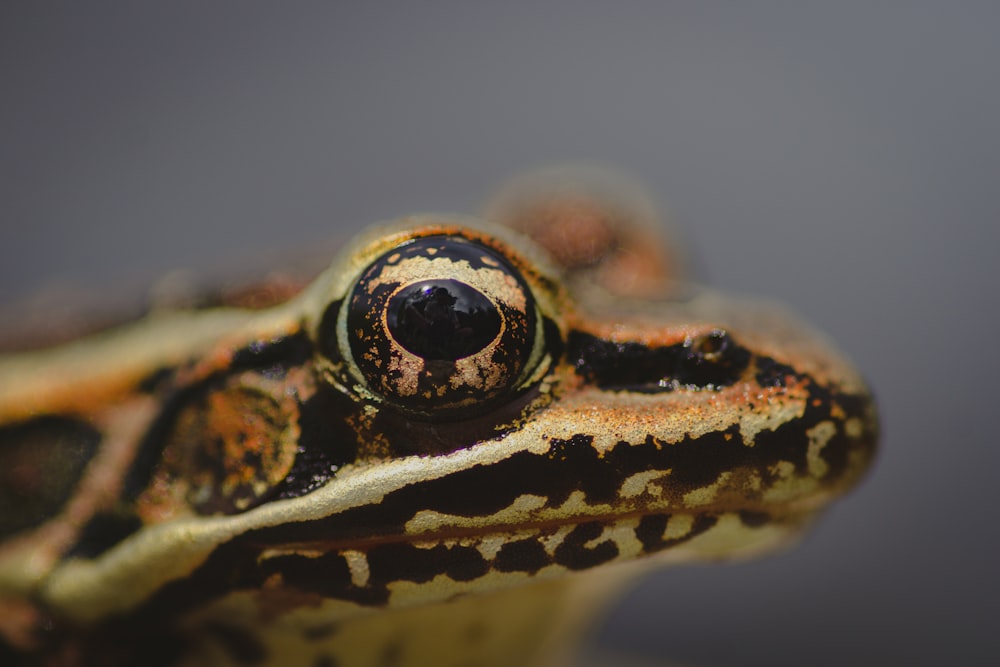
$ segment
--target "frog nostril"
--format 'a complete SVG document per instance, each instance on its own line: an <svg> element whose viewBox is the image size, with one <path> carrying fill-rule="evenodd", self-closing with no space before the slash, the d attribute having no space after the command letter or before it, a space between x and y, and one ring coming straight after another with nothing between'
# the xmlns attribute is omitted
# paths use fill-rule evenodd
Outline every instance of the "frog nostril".
<svg viewBox="0 0 1000 667"><path fill-rule="evenodd" d="M724 357L731 346L731 341L728 333L723 330L716 329L704 335L695 338L691 340L690 348L693 354L698 355L703 361L715 363Z"/></svg>
<svg viewBox="0 0 1000 667"><path fill-rule="evenodd" d="M715 329L708 333L688 339L683 346L686 352L679 359L674 375L680 385L708 386L724 386L730 384L736 380L749 363L751 355L748 350L737 345L725 330Z"/></svg>

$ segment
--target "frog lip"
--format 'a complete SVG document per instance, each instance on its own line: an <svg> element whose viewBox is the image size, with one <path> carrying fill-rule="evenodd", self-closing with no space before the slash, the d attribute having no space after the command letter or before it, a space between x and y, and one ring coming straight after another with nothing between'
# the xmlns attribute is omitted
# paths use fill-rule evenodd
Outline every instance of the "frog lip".
<svg viewBox="0 0 1000 667"><path fill-rule="evenodd" d="M402 543L429 546L440 543L468 545L487 544L495 540L512 541L555 535L580 526L599 526L603 528L618 528L637 529L642 522L649 519L660 519L664 521L680 517L713 521L724 515L734 515L748 526L756 527L772 521L791 525L801 523L807 513L804 507L797 511L775 515L758 506L740 506L736 504L687 509L647 508L628 511L581 514L570 517L492 524L482 527L463 525L441 525L422 532L410 532L398 534L381 534L355 538L324 539L320 538L277 544L250 541L262 549L325 553L354 550L364 552L381 545Z"/></svg>

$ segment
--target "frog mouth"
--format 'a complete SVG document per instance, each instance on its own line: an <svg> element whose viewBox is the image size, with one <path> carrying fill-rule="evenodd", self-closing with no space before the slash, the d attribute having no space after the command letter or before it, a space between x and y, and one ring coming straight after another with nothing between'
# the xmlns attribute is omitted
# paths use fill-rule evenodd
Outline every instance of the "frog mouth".
<svg viewBox="0 0 1000 667"><path fill-rule="evenodd" d="M477 535L448 534L424 535L424 539L380 540L350 548L338 548L329 543L296 545L265 550L258 556L255 578L281 582L283 586L305 592L318 593L368 606L427 601L427 592L443 586L456 594L481 587L518 585L536 579L657 555L655 562L695 560L722 555L735 558L754 555L788 543L806 525L804 520L769 521L767 517L745 514L688 514L648 513L628 516L579 518L559 524L511 527L509 532L500 531Z"/></svg>
<svg viewBox="0 0 1000 667"><path fill-rule="evenodd" d="M737 425L668 443L650 437L636 441L598 442L595 436L580 434L524 441L532 429L521 429L518 448L496 441L434 458L413 456L341 475L309 495L269 503L239 515L192 519L150 528L117 546L94 561L70 561L46 581L44 596L74 615L89 619L151 599L150 609L163 604L196 604L233 590L257 590L268 580L305 592L376 606L386 604L395 586L416 586L443 577L462 584L490 576L520 581L527 576L587 568L657 552L678 558L729 555L740 544L765 545L795 532L795 526L860 477L873 452L877 428L868 396L847 394L824 401L811 394L812 412L757 434L753 448L743 444ZM130 592L104 607L94 604L94 591L108 587ZM825 442L815 439L826 428ZM543 422L531 428L550 430Z"/></svg>
<svg viewBox="0 0 1000 667"><path fill-rule="evenodd" d="M816 510L859 479L872 453L877 427L867 416L872 407L865 396L841 395L824 397L814 391L805 393L788 407L798 417L756 432L749 444L739 423L670 441L648 435L634 442L623 439L600 441L595 436L579 433L563 437L549 436L543 447L521 441L522 450L504 452L503 443L486 443L439 458L442 469L436 477L422 477L407 484L405 470L397 487L363 504L314 517L303 517L250 531L246 538L258 545L304 546L322 551L330 549L364 550L391 543L427 544L449 542L475 542L528 532L553 535L567 526L652 523L648 516L719 516L728 512L760 525L766 517L796 516ZM521 430L524 439L553 425L542 422ZM327 489L331 496L347 496L334 483ZM572 421L558 416L555 422L572 425ZM362 474L355 485L368 486ZM634 411L634 401L622 399ZM419 465L428 459L413 457Z"/></svg>

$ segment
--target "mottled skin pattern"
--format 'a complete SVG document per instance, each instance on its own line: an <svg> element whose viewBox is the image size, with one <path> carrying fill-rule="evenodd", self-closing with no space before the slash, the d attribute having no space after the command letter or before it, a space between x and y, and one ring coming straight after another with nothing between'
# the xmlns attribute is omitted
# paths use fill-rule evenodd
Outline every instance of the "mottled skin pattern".
<svg viewBox="0 0 1000 667"><path fill-rule="evenodd" d="M861 378L826 341L772 304L725 297L679 283L667 254L650 242L645 210L605 189L549 183L545 188L516 188L494 202L489 215L531 235L540 247L506 227L450 216L415 217L361 236L309 287L287 302L265 308L228 307L156 313L134 324L49 350L0 357L0 626L5 664L466 665L550 664L604 595L638 566L753 555L785 544L860 478L872 459L877 432L873 403Z"/></svg>

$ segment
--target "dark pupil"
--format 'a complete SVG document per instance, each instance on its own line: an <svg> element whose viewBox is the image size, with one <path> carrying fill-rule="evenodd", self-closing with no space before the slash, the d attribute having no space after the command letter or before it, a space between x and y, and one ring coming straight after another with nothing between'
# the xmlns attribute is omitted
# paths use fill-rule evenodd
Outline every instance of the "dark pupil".
<svg viewBox="0 0 1000 667"><path fill-rule="evenodd" d="M448 279L419 281L407 286L394 295L388 303L386 321L390 333L399 344L412 353L428 360L457 360L477 353L494 340L500 331L501 319L496 307L484 294L464 283Z"/></svg>

